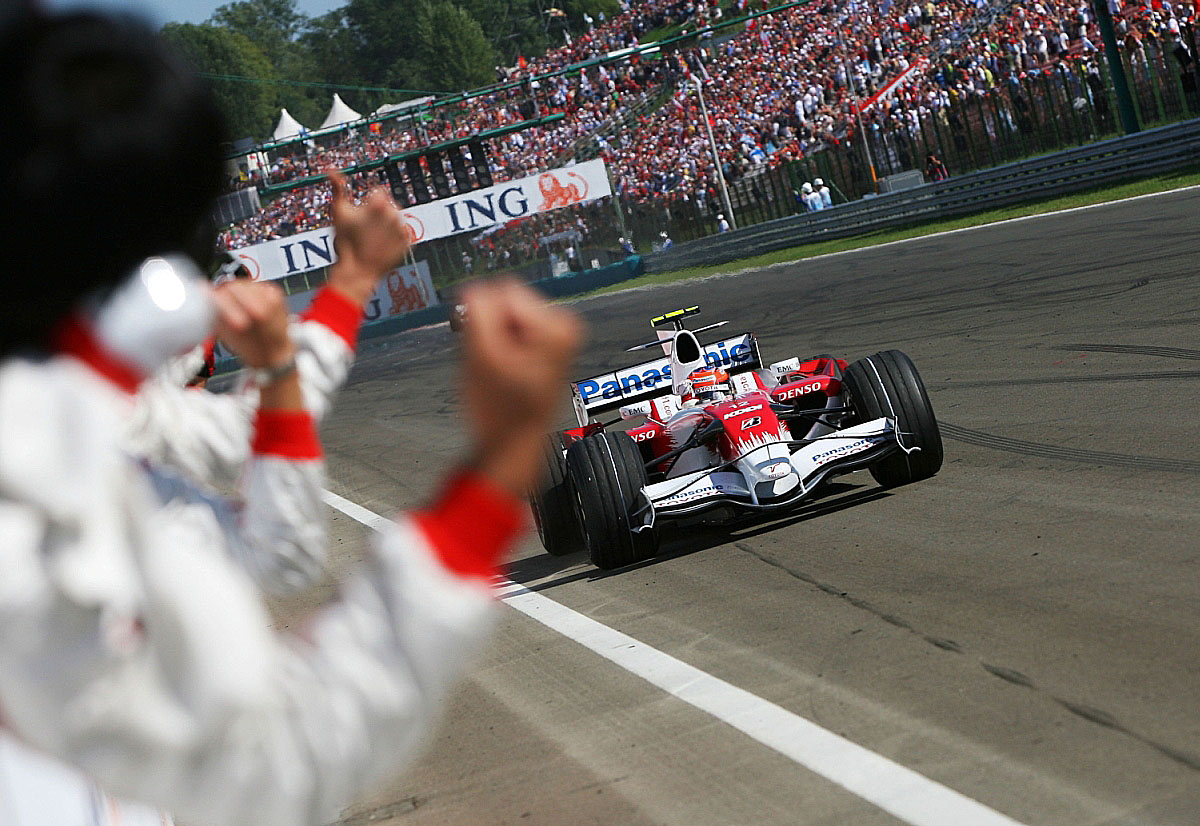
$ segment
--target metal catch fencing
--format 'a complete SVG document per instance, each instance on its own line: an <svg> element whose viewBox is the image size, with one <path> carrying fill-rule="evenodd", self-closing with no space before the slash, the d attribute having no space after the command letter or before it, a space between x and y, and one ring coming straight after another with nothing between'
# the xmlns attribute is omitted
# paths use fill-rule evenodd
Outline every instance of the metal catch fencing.
<svg viewBox="0 0 1200 826"><path fill-rule="evenodd" d="M845 238L869 232L969 214L973 212L1077 192L1122 179L1156 174L1200 163L1200 118L961 176L907 190L838 205L828 209L764 222L744 229L691 241L644 257L647 272L661 272L727 262L817 241Z"/></svg>
<svg viewBox="0 0 1200 826"><path fill-rule="evenodd" d="M800 158L767 168L744 159L728 163L725 172L736 225L741 228L806 211L798 194L804 182L820 177L831 188L834 203L851 202L877 191L875 176L882 178L909 171L923 172L933 181L941 174L930 158L935 157L951 175L961 175L1119 136L1120 132L1115 95L1106 60L1099 54L1063 54L1043 66L1013 55L990 59L987 82L975 79L973 91L953 90L938 104L893 102L888 111L870 110L863 133L825 134L820 144ZM1140 124L1145 129L1200 117L1200 64L1190 57L1196 53L1195 27L1184 25L1178 46L1155 40L1120 51ZM678 244L717 233L722 206L715 185L695 193L675 185L660 193L627 195L621 198L628 233L639 250L646 250L665 233ZM941 57L930 66L931 75L944 85L963 80L963 69Z"/></svg>

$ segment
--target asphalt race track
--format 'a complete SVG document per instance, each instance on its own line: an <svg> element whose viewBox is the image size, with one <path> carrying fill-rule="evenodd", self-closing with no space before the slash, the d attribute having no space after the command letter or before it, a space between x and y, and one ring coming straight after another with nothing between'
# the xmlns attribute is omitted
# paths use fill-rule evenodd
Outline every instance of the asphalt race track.
<svg viewBox="0 0 1200 826"><path fill-rule="evenodd" d="M1199 191L1195 190L833 256L765 270L621 293L575 303L592 330L580 377L625 364L624 347L647 339L651 315L695 303L714 321L758 332L765 361L829 352L852 359L894 346L911 355L930 390L945 440L946 464L933 480L883 493L865 472L845 477L822 499L794 515L730 531L680 533L653 563L601 575L581 557L551 558L532 540L520 549L509 576L541 595L934 781L1012 822L1037 826L1196 824L1200 818L1200 387ZM344 823L564 826L934 823L961 826L983 821L946 811L902 819L507 606L498 633L452 704L448 719L418 767L348 812ZM456 415L453 334L444 326L407 333L366 349L325 431L332 491L378 514L419 502L464 448ZM338 567L360 557L368 530L332 509Z"/></svg>

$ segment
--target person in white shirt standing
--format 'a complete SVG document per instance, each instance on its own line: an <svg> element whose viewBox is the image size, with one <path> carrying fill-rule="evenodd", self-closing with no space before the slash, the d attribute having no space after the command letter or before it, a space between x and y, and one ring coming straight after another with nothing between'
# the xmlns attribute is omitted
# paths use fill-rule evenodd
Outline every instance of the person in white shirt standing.
<svg viewBox="0 0 1200 826"><path fill-rule="evenodd" d="M812 212L821 211L824 207L820 194L814 190L813 184L806 182L802 186L802 196L807 211Z"/></svg>
<svg viewBox="0 0 1200 826"><path fill-rule="evenodd" d="M833 206L830 188L819 178L815 178L813 182L815 192L819 195L822 204L822 208L828 208Z"/></svg>

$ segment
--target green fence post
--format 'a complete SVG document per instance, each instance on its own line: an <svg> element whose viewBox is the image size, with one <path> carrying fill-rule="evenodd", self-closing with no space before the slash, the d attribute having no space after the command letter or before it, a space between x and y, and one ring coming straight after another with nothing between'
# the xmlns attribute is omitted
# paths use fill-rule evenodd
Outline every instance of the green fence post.
<svg viewBox="0 0 1200 826"><path fill-rule="evenodd" d="M1058 63L1058 76L1062 81L1063 91L1067 98L1067 104L1070 108L1070 118L1075 125L1075 133L1078 138L1075 142L1081 146L1087 143L1087 129L1079 109L1075 109L1075 101L1082 100L1082 95L1076 98L1074 87L1071 83L1075 76L1066 66Z"/></svg>
<svg viewBox="0 0 1200 826"><path fill-rule="evenodd" d="M947 140L948 123L942 124L942 116L947 106L933 112L933 126L938 137L938 141L942 148L942 152L940 156L944 162L949 161L955 169L955 174L959 174L964 171L952 138Z"/></svg>
<svg viewBox="0 0 1200 826"><path fill-rule="evenodd" d="M1000 161L1004 162L1011 159L1011 137L1008 120L1002 117L997 100L997 95L994 89L986 91L987 107L996 132L995 144L999 155Z"/></svg>
<svg viewBox="0 0 1200 826"><path fill-rule="evenodd" d="M1152 52L1144 46L1147 52L1146 57L1146 68L1148 84L1150 87L1151 95L1157 115L1158 122L1165 122L1167 118L1164 103L1156 74L1156 70L1155 61L1152 57Z"/></svg>
<svg viewBox="0 0 1200 826"><path fill-rule="evenodd" d="M1040 73L1043 96L1047 107L1048 118L1053 134L1053 144L1051 148L1056 150L1064 148L1064 142L1059 127L1060 114L1058 110L1058 104L1055 98L1046 73Z"/></svg>
<svg viewBox="0 0 1200 826"><path fill-rule="evenodd" d="M1179 115L1181 119L1192 116L1192 106L1182 82L1182 67L1177 71L1171 71L1169 67L1167 71L1172 77L1174 82L1173 86L1176 96L1179 101Z"/></svg>
<svg viewBox="0 0 1200 826"><path fill-rule="evenodd" d="M976 109L979 122L979 131L987 147L991 166L998 165L999 161L996 152L996 148L997 139L992 137L992 134L988 127L987 115L983 106L982 100L977 94L975 97ZM998 129L998 124L993 124L993 129Z"/></svg>

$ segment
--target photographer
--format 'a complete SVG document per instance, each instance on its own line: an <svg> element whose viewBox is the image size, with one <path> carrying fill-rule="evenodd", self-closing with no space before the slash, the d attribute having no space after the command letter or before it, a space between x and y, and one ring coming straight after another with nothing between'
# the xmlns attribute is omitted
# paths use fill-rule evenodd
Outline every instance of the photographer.
<svg viewBox="0 0 1200 826"><path fill-rule="evenodd" d="M209 245L195 233L221 181L219 130L211 103L143 26L89 15L28 15L8 23L0 36L0 82L13 109L1 125L6 228L17 240L2 282L10 317L0 332L0 703L3 725L31 746L79 767L113 793L164 807L187 821L224 826L296 826L327 823L360 791L393 773L409 758L490 622L489 578L520 529L521 498L534 480L580 330L574 318L513 284L477 287L464 294L471 313L464 341L463 385L472 456L428 507L383 530L374 552L302 638L272 633L259 591L237 556L245 537L207 493L168 473L167 462L130 448L130 426L143 380L216 331L257 374L258 394L241 496L270 525L281 516L284 487L300 520L282 532L293 535L320 507L321 447L298 368L298 346L277 290L266 284L213 292L177 253L204 254ZM333 206L341 280L351 294L329 296L325 328L335 334L355 328L362 301L409 247L400 215L381 192L356 207L342 189ZM191 437L180 423L159 420L145 431L176 447ZM167 187L157 198L150 181Z"/></svg>

